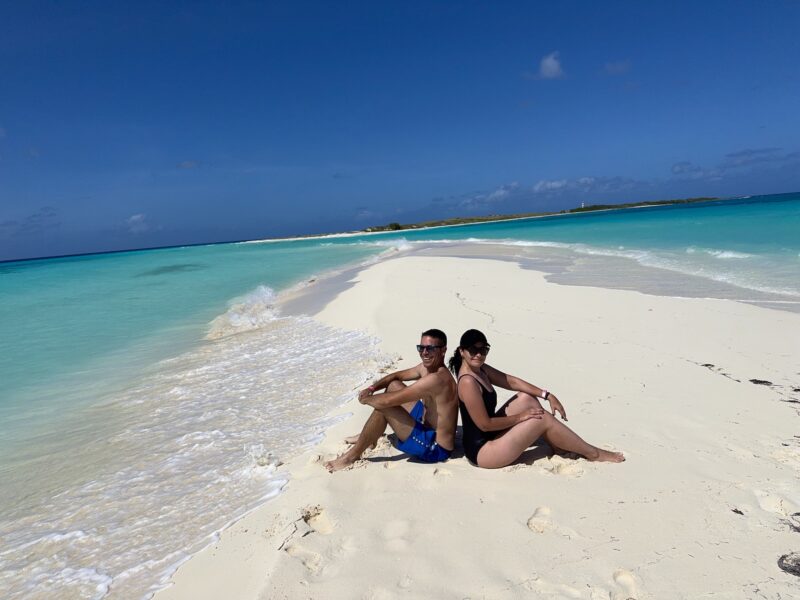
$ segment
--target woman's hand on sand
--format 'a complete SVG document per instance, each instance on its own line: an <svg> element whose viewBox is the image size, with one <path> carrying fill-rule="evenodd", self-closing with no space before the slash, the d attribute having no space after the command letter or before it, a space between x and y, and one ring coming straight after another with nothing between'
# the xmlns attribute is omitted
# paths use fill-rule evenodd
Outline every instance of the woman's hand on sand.
<svg viewBox="0 0 800 600"><path fill-rule="evenodd" d="M561 415L561 417L564 421L568 420L563 406L558 399L554 394L550 393L547 400L550 402L551 412L555 417L557 412Z"/></svg>

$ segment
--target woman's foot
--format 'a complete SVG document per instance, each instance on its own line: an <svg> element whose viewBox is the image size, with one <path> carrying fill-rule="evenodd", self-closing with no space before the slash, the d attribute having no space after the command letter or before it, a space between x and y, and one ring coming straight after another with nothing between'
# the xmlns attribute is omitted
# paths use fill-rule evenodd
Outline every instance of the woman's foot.
<svg viewBox="0 0 800 600"><path fill-rule="evenodd" d="M618 463L623 462L626 460L624 456L621 452L614 452L598 448L594 448L595 452L585 456L586 459L592 462L611 462Z"/></svg>

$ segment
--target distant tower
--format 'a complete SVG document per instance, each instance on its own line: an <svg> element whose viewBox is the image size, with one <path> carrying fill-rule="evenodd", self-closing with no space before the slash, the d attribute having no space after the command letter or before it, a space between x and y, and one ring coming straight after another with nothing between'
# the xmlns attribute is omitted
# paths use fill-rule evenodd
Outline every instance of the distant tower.
<svg viewBox="0 0 800 600"><path fill-rule="evenodd" d="M581 204L581 208L585 208L585 202L582 202Z"/></svg>

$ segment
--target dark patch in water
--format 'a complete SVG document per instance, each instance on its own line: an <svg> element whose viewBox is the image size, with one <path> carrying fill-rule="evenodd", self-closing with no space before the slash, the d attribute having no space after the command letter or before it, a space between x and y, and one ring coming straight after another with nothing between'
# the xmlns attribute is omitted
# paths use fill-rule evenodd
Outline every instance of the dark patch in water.
<svg viewBox="0 0 800 600"><path fill-rule="evenodd" d="M754 384L758 385L773 386L772 382L766 380L754 379L750 379L749 381Z"/></svg>
<svg viewBox="0 0 800 600"><path fill-rule="evenodd" d="M207 268L206 265L196 264L178 264L174 265L170 265L153 269L139 273L135 277L155 276L174 273L183 272L195 271Z"/></svg>

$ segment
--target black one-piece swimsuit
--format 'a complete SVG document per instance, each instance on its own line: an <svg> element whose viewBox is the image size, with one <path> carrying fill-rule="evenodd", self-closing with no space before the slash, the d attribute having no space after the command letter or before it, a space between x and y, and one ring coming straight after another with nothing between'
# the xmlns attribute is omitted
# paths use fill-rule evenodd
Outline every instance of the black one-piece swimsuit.
<svg viewBox="0 0 800 600"><path fill-rule="evenodd" d="M484 444L493 439L503 431L491 432L485 432L478 427L470 416L467 407L459 397L459 406L462 422L462 441L466 456L470 462L477 464L477 460L478 452ZM466 373L462 375L458 378L459 382L462 376L470 376L477 380L482 390L482 398L487 413L490 418L497 416L505 416L505 405L496 413L497 397L497 393L494 389L490 390L486 389L483 384L476 376Z"/></svg>

